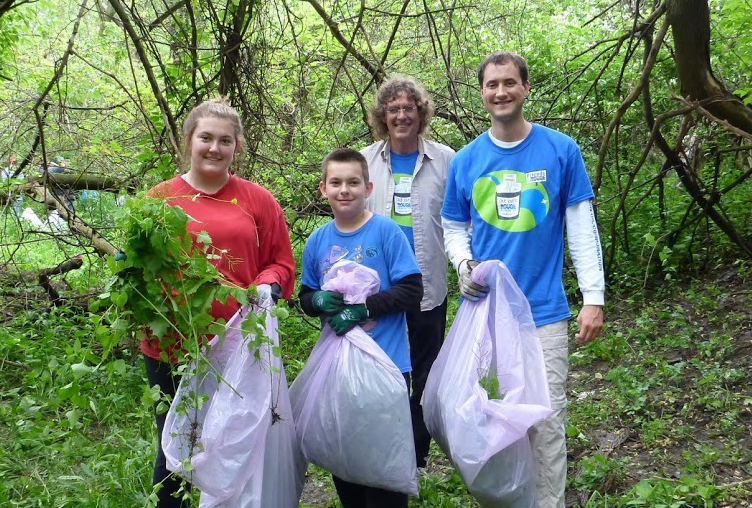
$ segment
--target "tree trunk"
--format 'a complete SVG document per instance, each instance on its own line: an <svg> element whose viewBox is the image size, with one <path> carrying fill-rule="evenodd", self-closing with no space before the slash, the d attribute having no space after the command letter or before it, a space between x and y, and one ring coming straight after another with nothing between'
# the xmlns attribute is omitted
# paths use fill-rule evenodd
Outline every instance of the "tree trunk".
<svg viewBox="0 0 752 508"><path fill-rule="evenodd" d="M733 126L752 134L752 109L744 105L740 99L729 92L725 86L714 77L710 64L710 14L707 0L667 0L667 18L671 26L675 48L675 61L683 96L693 101L699 101L704 108L719 119L726 120Z"/></svg>
<svg viewBox="0 0 752 508"><path fill-rule="evenodd" d="M115 179L104 176L98 176L87 174L65 173L48 174L49 179L56 187L73 190L93 190L112 191L116 192L121 189L123 183ZM41 175L28 178L31 184L38 183L43 183L45 178L44 175Z"/></svg>

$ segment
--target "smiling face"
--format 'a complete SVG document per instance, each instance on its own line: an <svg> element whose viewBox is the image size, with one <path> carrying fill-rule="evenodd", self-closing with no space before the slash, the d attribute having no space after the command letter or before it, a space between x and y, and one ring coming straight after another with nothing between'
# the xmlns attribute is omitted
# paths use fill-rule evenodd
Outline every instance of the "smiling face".
<svg viewBox="0 0 752 508"><path fill-rule="evenodd" d="M524 119L522 114L524 102L530 88L529 82L522 80L517 66L512 62L503 64L490 64L485 68L481 92L484 106L491 116L492 124L512 124Z"/></svg>
<svg viewBox="0 0 752 508"><path fill-rule="evenodd" d="M233 125L229 120L212 116L207 116L199 119L188 143L190 162L189 176L201 182L225 182L229 177L229 168L233 160L234 154L238 152L240 148Z"/></svg>
<svg viewBox="0 0 752 508"><path fill-rule="evenodd" d="M365 183L363 168L360 162L354 161L328 161L325 181L319 183L320 191L330 204L335 218L338 222L349 222L356 221L362 216L365 209L365 201L370 194L373 186L372 182Z"/></svg>
<svg viewBox="0 0 752 508"><path fill-rule="evenodd" d="M418 140L421 124L420 113L415 102L407 92L399 92L394 98L387 103L384 112L384 120L388 131L389 137L393 145L407 147L410 151L401 151L398 153L409 153L418 149Z"/></svg>

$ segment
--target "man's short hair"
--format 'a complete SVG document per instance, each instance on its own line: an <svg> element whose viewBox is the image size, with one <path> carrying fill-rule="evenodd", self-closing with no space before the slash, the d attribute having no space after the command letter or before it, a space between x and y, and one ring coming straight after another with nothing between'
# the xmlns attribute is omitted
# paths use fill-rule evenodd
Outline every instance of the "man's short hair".
<svg viewBox="0 0 752 508"><path fill-rule="evenodd" d="M485 70L488 65L505 65L511 63L517 67L523 84L528 82L528 68L526 62L523 57L517 54L505 51L498 51L487 56L480 64L477 73L480 87L483 88L483 83Z"/></svg>
<svg viewBox="0 0 752 508"><path fill-rule="evenodd" d="M424 135L434 114L434 103L430 96L420 84L413 79L401 76L393 76L382 83L377 92L376 99L369 115L369 123L376 138L385 140L389 135L387 126L385 121L387 104L402 93L406 93L408 97L414 101L418 109L420 124L418 131L418 135Z"/></svg>
<svg viewBox="0 0 752 508"><path fill-rule="evenodd" d="M359 151L348 148L337 148L331 152L323 159L322 166L322 182L326 182L328 166L330 162L355 162L360 164L363 171L364 184L368 184L369 180L369 173L366 159Z"/></svg>

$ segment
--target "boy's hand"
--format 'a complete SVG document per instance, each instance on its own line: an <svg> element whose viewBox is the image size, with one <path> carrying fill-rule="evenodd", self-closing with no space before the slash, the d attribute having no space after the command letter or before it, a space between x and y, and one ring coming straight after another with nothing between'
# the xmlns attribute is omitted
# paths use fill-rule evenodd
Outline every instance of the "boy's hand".
<svg viewBox="0 0 752 508"><path fill-rule="evenodd" d="M345 306L343 299L343 295L337 292L320 290L313 293L312 303L315 309L320 312L329 315L337 313L343 310Z"/></svg>
<svg viewBox="0 0 752 508"><path fill-rule="evenodd" d="M368 312L365 304L355 304L351 305L345 305L343 311L327 317L327 322L338 336L344 335L360 323L368 319Z"/></svg>

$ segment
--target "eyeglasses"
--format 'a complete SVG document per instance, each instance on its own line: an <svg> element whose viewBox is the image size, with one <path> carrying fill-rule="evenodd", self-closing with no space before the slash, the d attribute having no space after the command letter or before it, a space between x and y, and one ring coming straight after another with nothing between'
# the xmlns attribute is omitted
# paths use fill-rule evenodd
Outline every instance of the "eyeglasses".
<svg viewBox="0 0 752 508"><path fill-rule="evenodd" d="M410 114L414 112L418 109L416 105L407 105L409 106L395 107L390 107L386 109L386 112L391 115L398 115L401 111L406 114Z"/></svg>

